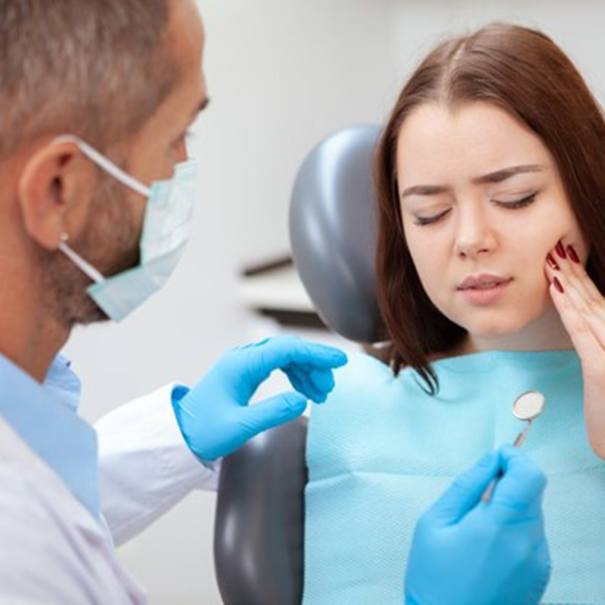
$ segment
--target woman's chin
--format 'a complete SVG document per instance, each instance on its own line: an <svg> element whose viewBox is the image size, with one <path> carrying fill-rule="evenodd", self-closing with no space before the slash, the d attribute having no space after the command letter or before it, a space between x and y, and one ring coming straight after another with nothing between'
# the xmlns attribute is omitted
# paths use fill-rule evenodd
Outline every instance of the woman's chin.
<svg viewBox="0 0 605 605"><path fill-rule="evenodd" d="M493 317L474 318L462 324L471 337L483 339L496 339L517 334L526 326L531 322L533 318L527 317Z"/></svg>

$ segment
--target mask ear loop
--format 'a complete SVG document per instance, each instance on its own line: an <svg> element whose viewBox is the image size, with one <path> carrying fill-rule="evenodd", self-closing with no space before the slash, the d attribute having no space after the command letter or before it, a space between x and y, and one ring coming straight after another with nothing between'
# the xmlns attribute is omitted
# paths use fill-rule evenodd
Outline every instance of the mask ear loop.
<svg viewBox="0 0 605 605"><path fill-rule="evenodd" d="M106 280L103 275L76 253L73 250L67 243L69 237L66 232L62 232L60 236L60 242L57 248L63 253L84 273L92 280L96 283L102 283Z"/></svg>
<svg viewBox="0 0 605 605"><path fill-rule="evenodd" d="M62 143L69 142L75 144L85 156L95 164L121 183L142 196L149 198L151 190L138 180L123 170L102 154L83 140L76 136L72 135L61 135L52 140L53 143Z"/></svg>
<svg viewBox="0 0 605 605"><path fill-rule="evenodd" d="M69 142L75 144L85 156L98 166L124 185L136 192L147 198L150 198L150 189L133 177L124 171L118 166L79 137L72 135L59 135L53 141L53 143L60 143ZM65 255L84 273L92 280L98 284L105 282L105 277L90 264L77 254L67 243L69 237L66 232L62 232L60 236L60 242L57 248Z"/></svg>

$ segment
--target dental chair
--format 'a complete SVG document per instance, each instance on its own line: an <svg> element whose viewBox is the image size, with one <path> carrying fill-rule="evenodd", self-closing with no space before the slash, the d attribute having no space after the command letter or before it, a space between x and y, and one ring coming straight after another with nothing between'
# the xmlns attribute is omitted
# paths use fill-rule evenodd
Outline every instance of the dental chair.
<svg viewBox="0 0 605 605"><path fill-rule="evenodd" d="M379 133L379 127L372 125L345 129L323 140L305 159L296 178L291 199L289 225L294 261L302 281L318 313L326 325L344 337L362 343L373 343L380 340L380 319L375 297L375 278L374 265L376 237L371 169L373 152ZM234 454L224 459L219 484L215 521L214 554L217 581L224 605L297 605L301 603L303 589L304 491L307 480L305 453L307 420L302 418L259 435Z"/></svg>

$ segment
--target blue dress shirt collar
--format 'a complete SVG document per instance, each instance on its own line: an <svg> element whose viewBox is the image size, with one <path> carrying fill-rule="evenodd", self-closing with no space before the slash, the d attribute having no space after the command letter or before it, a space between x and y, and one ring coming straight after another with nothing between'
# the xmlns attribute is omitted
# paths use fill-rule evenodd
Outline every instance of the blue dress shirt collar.
<svg viewBox="0 0 605 605"><path fill-rule="evenodd" d="M65 358L58 356L53 362L42 385L5 357L0 354L0 414L30 447L61 479L73 494L95 517L99 516L99 501L97 475L97 440L95 430L77 415L81 387L80 382Z"/></svg>

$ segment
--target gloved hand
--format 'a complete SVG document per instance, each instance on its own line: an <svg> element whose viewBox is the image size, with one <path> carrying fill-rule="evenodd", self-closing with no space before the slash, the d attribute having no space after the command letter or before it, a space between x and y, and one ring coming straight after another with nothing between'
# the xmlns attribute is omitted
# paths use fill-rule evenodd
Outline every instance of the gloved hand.
<svg viewBox="0 0 605 605"><path fill-rule="evenodd" d="M235 348L224 355L193 390L177 389L173 392L173 407L182 433L191 450L203 461L210 461L232 453L252 437L263 431L296 418L305 410L308 399L322 403L335 385L332 370L347 363L347 356L338 349L305 341L292 335L270 339L266 339L258 343ZM286 392L254 405L247 405L260 384L276 369L284 371L296 392Z"/></svg>
<svg viewBox="0 0 605 605"><path fill-rule="evenodd" d="M512 446L506 446L487 455L468 471L460 475L435 504L420 518L415 531L405 581L405 605L534 605L539 603L550 577L550 557L544 531L541 501L546 482L545 476L528 457ZM497 484L490 501L486 504L480 500L481 494L501 468L504 474Z"/></svg>

